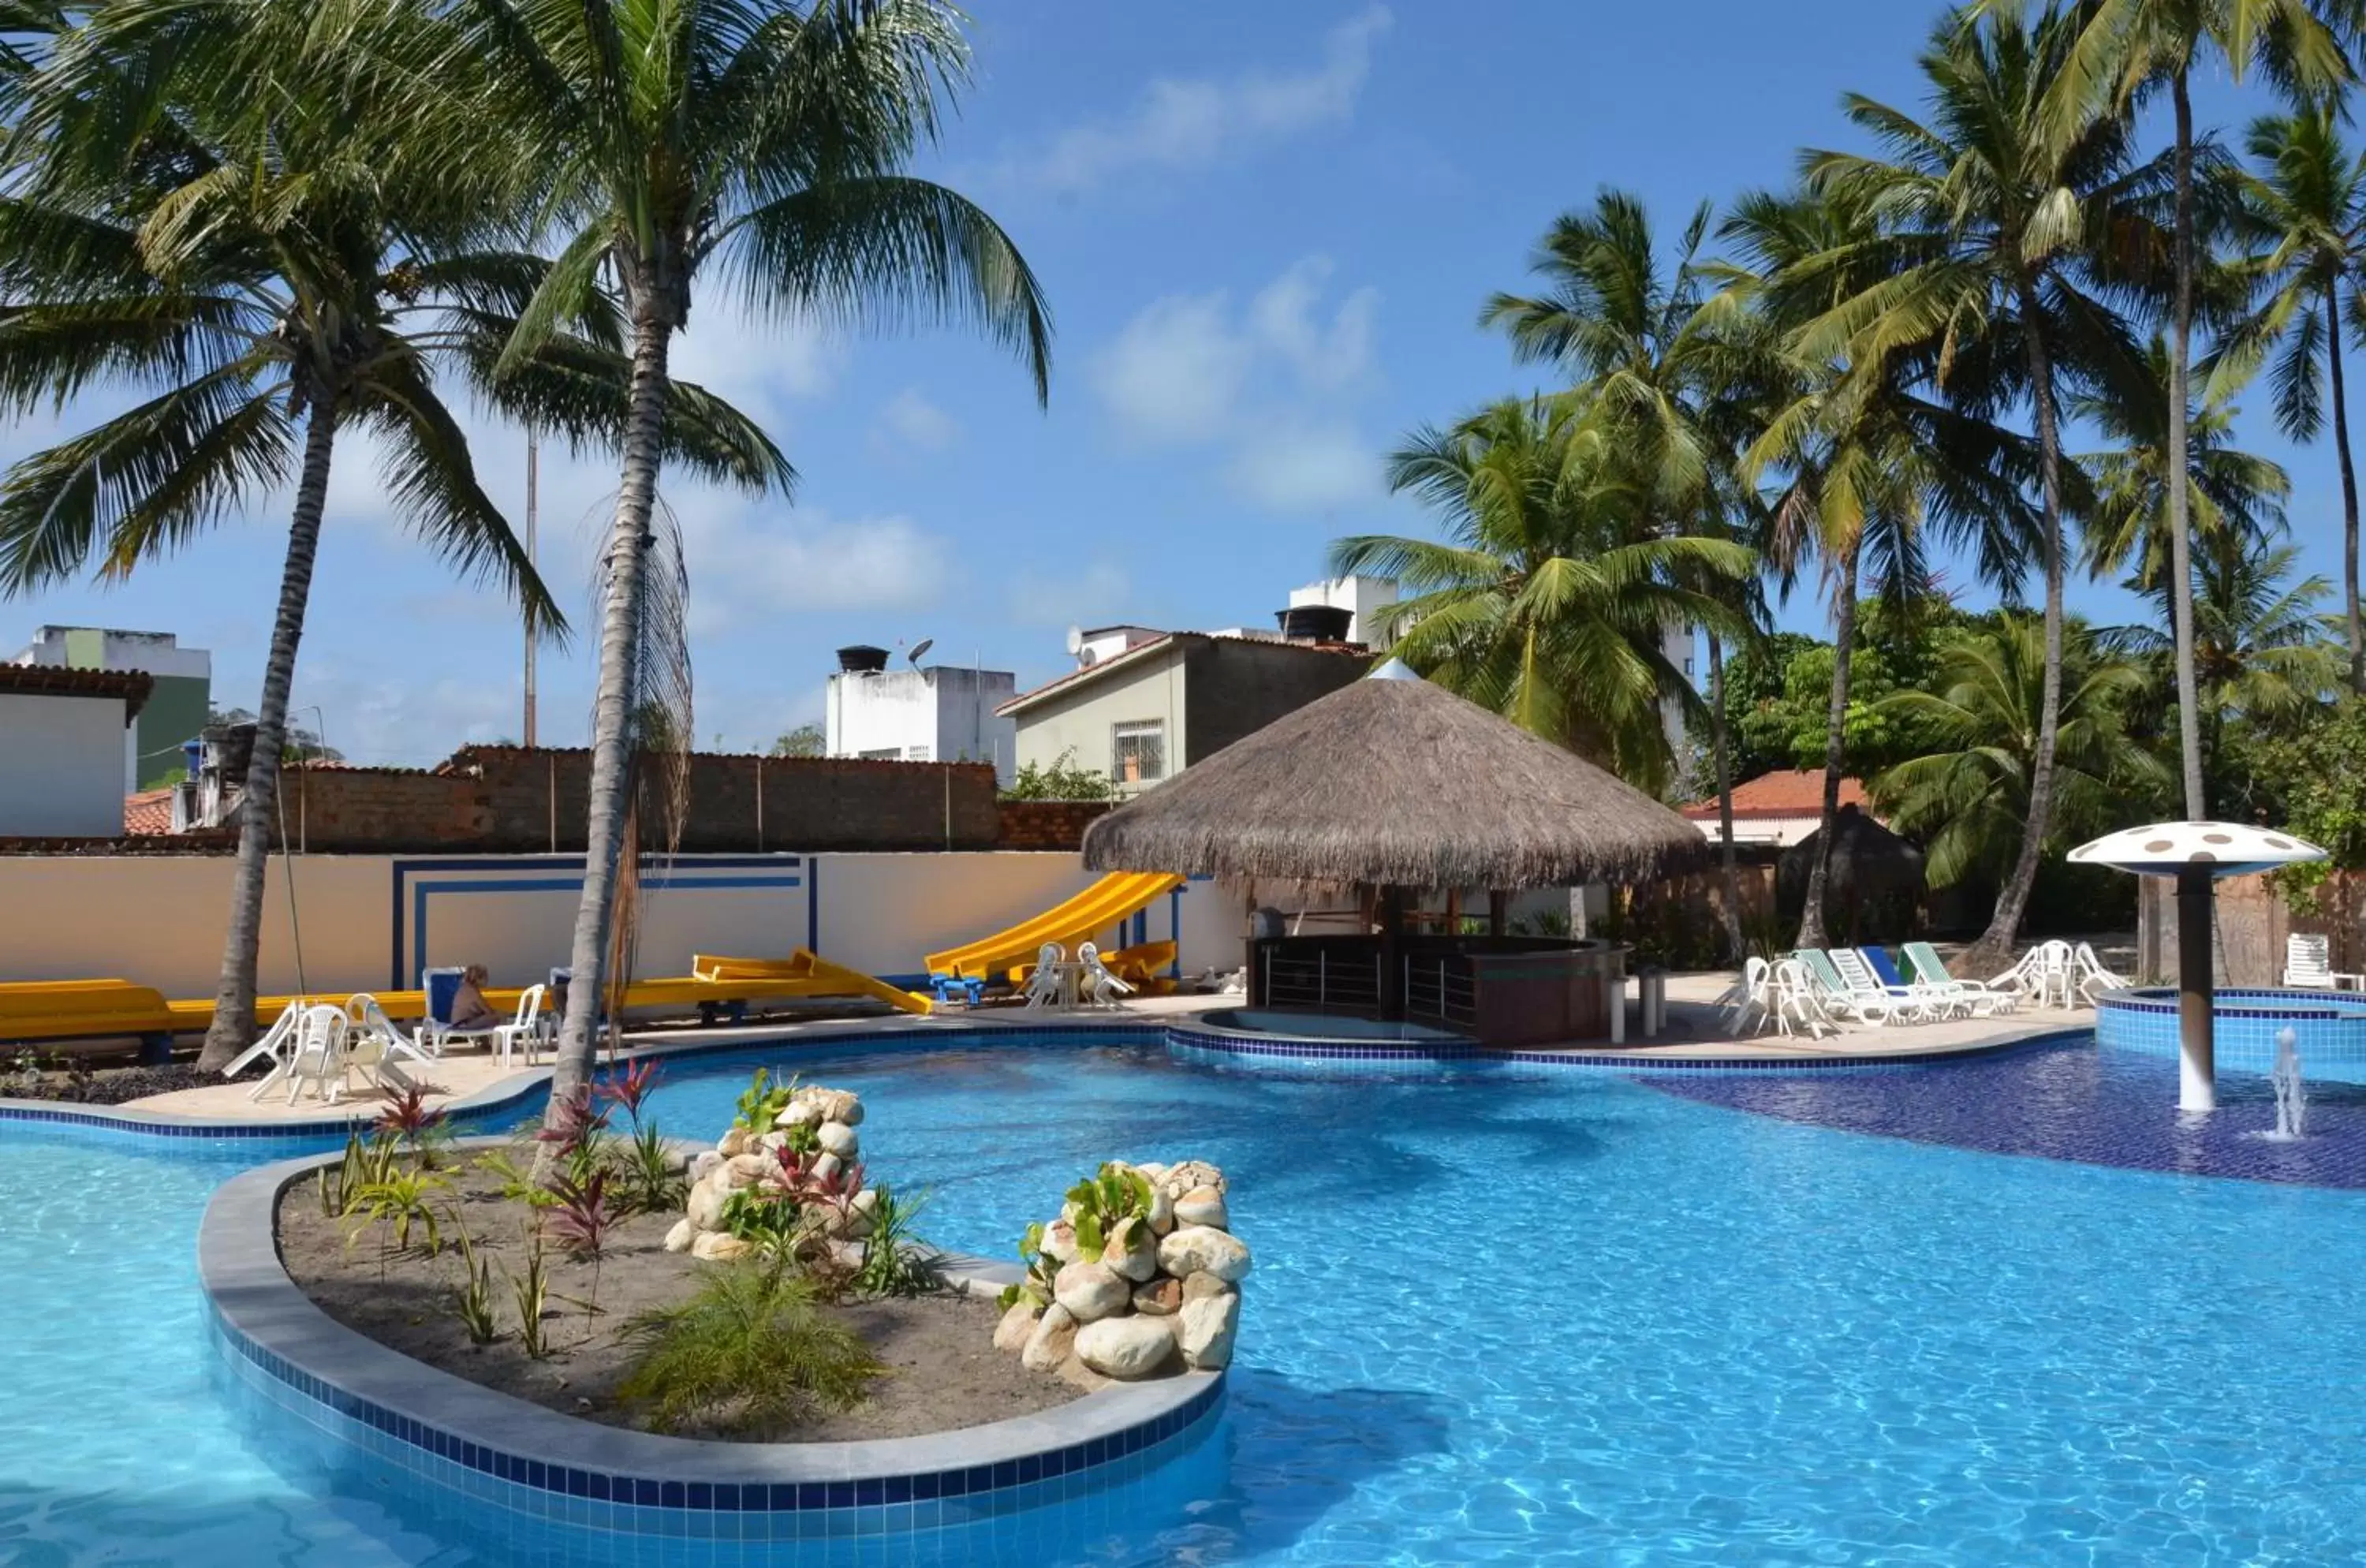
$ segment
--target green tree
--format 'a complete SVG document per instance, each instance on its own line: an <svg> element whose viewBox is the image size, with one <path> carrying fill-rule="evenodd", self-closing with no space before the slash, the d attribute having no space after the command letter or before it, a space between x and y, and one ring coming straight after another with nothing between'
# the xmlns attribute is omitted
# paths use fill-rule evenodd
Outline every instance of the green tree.
<svg viewBox="0 0 2366 1568"><path fill-rule="evenodd" d="M1397 577L1411 592L1393 610L1391 625L1404 627L1393 651L1427 677L1655 793L1671 786L1677 772L1662 716L1665 701L1697 709L1698 698L1662 649L1662 629L1671 623L1742 630L1741 619L1722 602L1676 582L1684 568L1741 579L1752 570L1751 552L1729 541L1684 536L1635 537L1640 482L1617 457L1616 438L1575 395L1496 403L1448 430L1421 428L1388 460L1391 488L1414 495L1440 516L1445 541L1369 535L1339 539L1330 554L1334 571Z"/></svg>
<svg viewBox="0 0 2366 1568"><path fill-rule="evenodd" d="M2350 152L2331 109L2316 108L2254 121L2247 145L2260 172L2245 183L2247 225L2261 248L2251 265L2268 288L2266 301L2236 329L2209 386L2214 400L2222 385L2239 381L2262 355L2274 348L2275 415L2281 431L2295 442L2314 441L2324 429L2327 409L2319 390L2328 389L2331 432L2341 487L2344 531L2343 604L2351 686L2366 690L2366 633L2360 604L2360 509L2357 479L2350 450L2342 337L2346 322L2354 333L2360 303L2356 280L2366 261L2366 156Z"/></svg>
<svg viewBox="0 0 2366 1568"><path fill-rule="evenodd" d="M1827 152L1808 155L1811 187L1878 211L1896 265L1802 333L1802 352L1847 359L1853 377L1877 374L1897 348L1934 345L1932 383L1959 407L1994 411L2024 395L2033 410L2038 450L2045 655L2022 848L1975 952L1978 963L2000 964L2018 934L2045 845L2053 840L2064 639L2063 520L2071 477L2061 448L2062 389L2082 367L2136 358L2115 313L2088 285L2094 259L2142 240L2139 199L2167 181L2160 168L2133 165L2129 126L2117 117L2088 116L2063 129L2049 114L2048 96L2079 33L2070 19L2051 11L2025 28L2013 17L1944 17L1920 62L1931 105L1923 119L1859 95L1844 100L1849 118L1882 145L1878 156Z"/></svg>
<svg viewBox="0 0 2366 1568"><path fill-rule="evenodd" d="M2195 134L2190 92L2191 73L2205 53L2225 59L2236 81L2263 60L2282 84L2314 95L2336 92L2352 77L2342 46L2321 18L2327 10L2353 11L2349 0L2328 6L2304 0L2090 0L2067 12L2068 39L2045 88L2044 118L2052 143L2067 149L2087 137L2091 118L2101 111L2125 119L2146 91L2166 85L2173 105L2171 292L2169 340L2168 472L2185 472L2188 461L2191 347L2199 256L2196 244ZM2190 819L2205 815L2189 552L2188 491L2174 486L2168 492L2170 581L2185 808ZM2021 0L2004 0L1998 9L2017 13Z"/></svg>
<svg viewBox="0 0 2366 1568"><path fill-rule="evenodd" d="M1104 773L1076 765L1075 750L1065 750L1048 765L1030 761L1018 769L1009 786L1002 792L1001 799L1019 801L1036 800L1098 802L1116 800L1119 794L1116 783Z"/></svg>
<svg viewBox="0 0 2366 1568"><path fill-rule="evenodd" d="M17 463L0 482L0 581L18 593L74 573L93 558L110 580L181 546L291 479L294 506L245 788L216 1013L199 1065L217 1067L251 1041L264 883L279 768L288 750L287 711L334 452L342 433L366 431L379 446L382 492L409 526L465 576L496 579L522 601L530 629L557 634L565 625L497 508L480 488L443 385L455 371L498 407L582 441L613 437L623 412L624 368L612 322L592 309L573 312L501 383L489 369L545 265L503 245L502 211L486 211L448 150L426 152L385 124L367 78L303 46L304 10L272 0L104 6L71 32L60 12L27 18L7 70L13 186L0 208L0 284L13 302L0 321L0 397L17 412L105 384L146 394L133 408ZM745 481L781 466L760 434L693 390L670 436L710 472ZM430 26L421 12L375 11L355 34L385 48L416 47Z"/></svg>
<svg viewBox="0 0 2366 1568"><path fill-rule="evenodd" d="M844 323L896 322L924 314L973 320L1025 360L1040 400L1048 390L1050 322L1040 287L1014 243L984 211L953 191L907 172L931 141L969 62L959 13L939 0L748 0L742 4L681 6L652 0L452 0L459 39L445 62L463 82L480 68L490 83L485 125L568 234L558 259L524 312L503 366L530 357L547 332L606 282L623 299L632 369L618 499L607 543L584 884L572 944L573 974L551 1088L554 1107L588 1077L626 812L645 557L657 495L664 412L674 391L667 361L704 280L767 314L800 312Z"/></svg>
<svg viewBox="0 0 2366 1568"><path fill-rule="evenodd" d="M2125 707L2145 682L2135 665L2100 648L2083 626L2065 633L2063 663L2050 669L2045 633L2022 615L2003 615L1992 629L1956 635L1942 651L1938 690L1894 692L1880 704L1892 716L1927 728L1936 742L1931 752L1898 762L1871 783L1874 795L1891 808L1894 826L1924 840L1931 885L1944 887L1972 874L2006 875L2018 859L2044 728L2048 688L2058 679L2065 689L2053 735L2058 807L2048 818L2050 851L2133 819L2169 784L2170 773L2124 723Z"/></svg>
<svg viewBox="0 0 2366 1568"><path fill-rule="evenodd" d="M826 741L823 727L816 723L806 723L794 728L779 736L769 750L770 756L784 758L817 758L825 754Z"/></svg>

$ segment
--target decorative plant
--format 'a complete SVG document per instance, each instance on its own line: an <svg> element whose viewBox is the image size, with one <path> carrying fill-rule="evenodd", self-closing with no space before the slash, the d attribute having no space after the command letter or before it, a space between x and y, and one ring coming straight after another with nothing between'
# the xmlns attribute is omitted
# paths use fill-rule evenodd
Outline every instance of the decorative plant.
<svg viewBox="0 0 2366 1568"><path fill-rule="evenodd" d="M449 1187L445 1179L429 1171L398 1170L361 1184L348 1198L347 1213L354 1222L348 1235L348 1247L366 1231L379 1226L391 1231L395 1251L408 1251L414 1224L424 1231L425 1250L430 1257L441 1249L439 1224L430 1197ZM380 1253L382 1269L388 1253L382 1236Z"/></svg>
<svg viewBox="0 0 2366 1568"><path fill-rule="evenodd" d="M451 1127L444 1111L429 1107L425 1087L414 1084L406 1087L389 1103L375 1123L376 1134L407 1150L422 1169L434 1168L436 1149L451 1138Z"/></svg>
<svg viewBox="0 0 2366 1568"><path fill-rule="evenodd" d="M794 1077L776 1085L772 1082L769 1069L760 1066L753 1073L749 1088L738 1097L734 1125L758 1134L772 1130L780 1114L785 1111L795 1091L796 1080Z"/></svg>
<svg viewBox="0 0 2366 1568"><path fill-rule="evenodd" d="M863 1261L851 1277L852 1289L862 1295L906 1297L934 1292L942 1282L936 1254L915 1235L915 1222L931 1198L925 1192L907 1201L884 1185L873 1190Z"/></svg>
<svg viewBox="0 0 2366 1568"><path fill-rule="evenodd" d="M817 1155L821 1152L817 1126L811 1123L801 1123L775 1130L783 1140L780 1147L788 1152L802 1155Z"/></svg>
<svg viewBox="0 0 2366 1568"><path fill-rule="evenodd" d="M722 1228L729 1235L748 1243L764 1256L791 1256L803 1225L803 1215L797 1203L786 1194L750 1188L735 1190L725 1200L721 1212Z"/></svg>
<svg viewBox="0 0 2366 1568"><path fill-rule="evenodd" d="M655 1121L635 1127L616 1167L626 1188L625 1200L631 1208L640 1213L661 1213L676 1207L683 1198L688 1182L676 1166Z"/></svg>
<svg viewBox="0 0 2366 1568"><path fill-rule="evenodd" d="M333 1168L323 1167L316 1177L316 1189L324 1218L343 1218L348 1212L355 1197L366 1184L383 1180L394 1172L395 1150L392 1141L380 1134L366 1144L357 1131L350 1133L339 1165Z"/></svg>
<svg viewBox="0 0 2366 1568"><path fill-rule="evenodd" d="M1102 1165L1097 1176L1072 1187L1066 1194L1081 1261L1099 1262L1109 1239L1121 1221L1129 1217L1148 1218L1154 1196L1150 1181L1139 1172L1111 1161Z"/></svg>
<svg viewBox="0 0 2366 1568"><path fill-rule="evenodd" d="M637 1132L642 1127L641 1108L661 1076L657 1063L645 1060L634 1064L623 1072L613 1075L599 1087L600 1095L625 1111L632 1128Z"/></svg>
<svg viewBox="0 0 2366 1568"><path fill-rule="evenodd" d="M785 1258L775 1258L758 1267L720 1270L688 1302L637 1315L621 1337L638 1349L638 1359L617 1391L624 1400L651 1404L650 1425L666 1431L697 1419L735 1433L763 1434L791 1426L810 1411L849 1409L862 1400L871 1382L887 1371L855 1333L818 1313L814 1285L795 1273Z"/></svg>
<svg viewBox="0 0 2366 1568"><path fill-rule="evenodd" d="M1053 1284L1059 1264L1041 1250L1046 1228L1041 1224L1030 1224L1022 1235L1019 1248L1020 1257L1028 1272L1024 1281L1006 1286L997 1298L999 1306L1006 1310L1024 1299L1039 1309L1048 1307L1053 1300Z"/></svg>
<svg viewBox="0 0 2366 1568"><path fill-rule="evenodd" d="M609 1113L596 1104L592 1087L584 1083L555 1103L546 1126L535 1135L537 1142L557 1145L553 1151L565 1178L579 1186L606 1161Z"/></svg>
<svg viewBox="0 0 2366 1568"><path fill-rule="evenodd" d="M590 1316L595 1314L601 1267L607 1246L622 1215L607 1196L608 1171L594 1168L580 1184L564 1176L555 1179L551 1190L558 1202L547 1212L547 1225L562 1248L578 1259L591 1263L592 1270L590 1296L585 1303L588 1333Z"/></svg>
<svg viewBox="0 0 2366 1568"><path fill-rule="evenodd" d="M535 1208L547 1208L558 1202L555 1194L533 1180L530 1172L507 1150L494 1150L477 1156L477 1167L500 1179L501 1195L506 1200L524 1202Z"/></svg>
<svg viewBox="0 0 2366 1568"><path fill-rule="evenodd" d="M519 1320L522 1347L530 1359L545 1359L550 1348L543 1322L550 1302L542 1234L537 1226L529 1230L524 1273L511 1275L512 1293Z"/></svg>
<svg viewBox="0 0 2366 1568"><path fill-rule="evenodd" d="M495 1303L491 1259L479 1257L472 1239L464 1225L456 1227L463 1267L463 1282L455 1293L454 1309L472 1344L481 1346L491 1344L500 1337Z"/></svg>

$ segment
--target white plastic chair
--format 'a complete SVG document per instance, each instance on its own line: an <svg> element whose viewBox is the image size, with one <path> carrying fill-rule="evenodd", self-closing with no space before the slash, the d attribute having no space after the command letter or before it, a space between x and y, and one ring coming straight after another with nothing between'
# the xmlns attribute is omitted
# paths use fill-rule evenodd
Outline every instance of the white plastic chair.
<svg viewBox="0 0 2366 1568"><path fill-rule="evenodd" d="M2100 992L2129 988L2131 982L2103 965L2091 944L2083 942L2076 945L2073 956L2079 995L2091 1006Z"/></svg>
<svg viewBox="0 0 2366 1568"><path fill-rule="evenodd" d="M1090 1005L1116 1008L1121 1005L1120 998L1134 993L1133 986L1119 977L1107 968L1095 943L1088 941L1080 944L1076 954L1080 974L1079 986L1084 1000Z"/></svg>
<svg viewBox="0 0 2366 1568"><path fill-rule="evenodd" d="M1827 1029L1838 1029L1824 1005L1828 990L1804 963L1796 958L1783 958L1770 965L1771 1021L1779 1036L1791 1037L1796 1028L1807 1030L1811 1038L1820 1038Z"/></svg>
<svg viewBox="0 0 2366 1568"><path fill-rule="evenodd" d="M415 1035L396 1025L372 993L355 993L344 1004L349 1028L348 1054L355 1065L363 1067L385 1088L389 1078L404 1079L396 1061L404 1056L425 1064L433 1059Z"/></svg>
<svg viewBox="0 0 2366 1568"><path fill-rule="evenodd" d="M1937 1016L1936 1009L1941 1005L1933 994L1907 986L1885 985L1856 948L1837 947L1827 950L1827 954L1848 988L1849 998L1863 1010L1874 997L1885 998L1889 1004L1889 1020L1907 1022L1924 1021Z"/></svg>
<svg viewBox="0 0 2366 1568"><path fill-rule="evenodd" d="M1058 943L1045 943L1040 948L1037 963L1028 979L1023 1004L1025 1008L1064 1009L1067 1005L1068 990L1066 953Z"/></svg>
<svg viewBox="0 0 2366 1568"><path fill-rule="evenodd" d="M272 1065L250 1093L250 1100L258 1100L285 1072L297 1023L306 1005L301 998L291 1000L267 1032L223 1069L225 1078L233 1077L258 1061L268 1060Z"/></svg>
<svg viewBox="0 0 2366 1568"><path fill-rule="evenodd" d="M2366 976L2330 970L2329 940L2326 935L2293 934L2287 938L2287 961L2282 982L2288 987L2318 990L2357 989L2366 987Z"/></svg>
<svg viewBox="0 0 2366 1568"><path fill-rule="evenodd" d="M1726 1031L1729 1037L1738 1037L1745 1031L1762 1027L1770 1015L1773 1000L1773 966L1762 957L1746 957L1741 976L1719 998L1718 1006L1726 1012Z"/></svg>
<svg viewBox="0 0 2366 1568"><path fill-rule="evenodd" d="M296 1103L309 1081L324 1102L335 1103L348 1085L353 1064L348 1049L349 1027L344 1010L332 1003L307 1007L297 1021L294 1045L286 1072L289 1081L288 1104Z"/></svg>
<svg viewBox="0 0 2366 1568"><path fill-rule="evenodd" d="M540 1021L540 1013L546 988L545 985L537 984L525 988L522 993L513 1021L492 1031L493 1049L498 1051L504 1068L509 1066L513 1050L523 1048L529 1066L535 1063L543 1036Z"/></svg>

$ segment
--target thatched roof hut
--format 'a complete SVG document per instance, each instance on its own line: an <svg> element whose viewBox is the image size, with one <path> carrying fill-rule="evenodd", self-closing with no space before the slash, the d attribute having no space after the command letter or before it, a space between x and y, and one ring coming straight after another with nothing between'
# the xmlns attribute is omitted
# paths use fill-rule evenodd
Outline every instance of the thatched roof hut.
<svg viewBox="0 0 2366 1568"><path fill-rule="evenodd" d="M1924 889L1925 871L1922 852L1852 804L1842 805L1833 821L1834 840L1827 886L1826 929L1852 937L1909 935L1914 906ZM1802 908L1822 829L1819 828L1785 851L1777 864L1777 908L1786 920L1796 920Z"/></svg>
<svg viewBox="0 0 2366 1568"><path fill-rule="evenodd" d="M1702 863L1709 848L1697 829L1673 810L1594 765L1390 661L1369 677L1281 717L1093 823L1084 838L1084 861L1092 869L1150 869L1334 886L1514 889L1651 880Z"/></svg>

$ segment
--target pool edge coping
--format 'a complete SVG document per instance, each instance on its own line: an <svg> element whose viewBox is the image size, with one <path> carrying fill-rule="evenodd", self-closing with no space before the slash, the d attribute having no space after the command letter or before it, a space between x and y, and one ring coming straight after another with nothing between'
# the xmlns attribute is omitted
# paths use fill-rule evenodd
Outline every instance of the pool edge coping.
<svg viewBox="0 0 2366 1568"><path fill-rule="evenodd" d="M315 1154L243 1170L215 1190L199 1223L197 1253L199 1280L224 1356L235 1355L330 1413L361 1420L430 1457L555 1499L579 1498L699 1513L777 1513L866 1507L925 1497L960 1498L1087 1472L1144 1451L1200 1423L1217 1406L1227 1382L1223 1371L1193 1371L1147 1382L1115 1383L1034 1414L922 1437L800 1444L734 1443L670 1437L600 1425L546 1409L418 1361L332 1319L296 1284L279 1259L276 1210L287 1187L337 1157ZM947 1271L963 1293L1018 1281L1015 1265L949 1253ZM727 1508L713 1495L721 1487L740 1494ZM763 1502L747 1506L746 1489L763 1488ZM705 1507L693 1504L693 1487L709 1496Z"/></svg>

